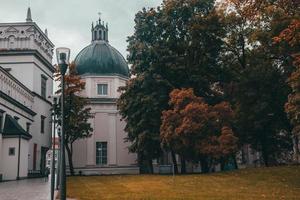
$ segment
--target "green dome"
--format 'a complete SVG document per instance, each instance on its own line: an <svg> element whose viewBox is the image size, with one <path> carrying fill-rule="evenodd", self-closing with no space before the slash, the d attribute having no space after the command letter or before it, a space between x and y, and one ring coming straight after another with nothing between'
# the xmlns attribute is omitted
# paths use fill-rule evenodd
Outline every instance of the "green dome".
<svg viewBox="0 0 300 200"><path fill-rule="evenodd" d="M75 57L75 62L78 74L81 75L87 74L92 75L119 75L129 77L129 69L127 64L123 56L116 49L109 45L107 41L101 40L97 40L92 42L93 43L86 47Z"/></svg>

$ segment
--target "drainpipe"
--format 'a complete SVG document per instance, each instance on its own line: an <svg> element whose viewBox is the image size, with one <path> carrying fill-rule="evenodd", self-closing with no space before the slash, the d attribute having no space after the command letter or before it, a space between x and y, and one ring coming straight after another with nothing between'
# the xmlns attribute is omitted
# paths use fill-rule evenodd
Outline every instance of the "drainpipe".
<svg viewBox="0 0 300 200"><path fill-rule="evenodd" d="M20 169L20 155L21 141L21 135L19 135L19 139L18 150L18 161L17 176L17 180L20 180L20 175L19 177Z"/></svg>

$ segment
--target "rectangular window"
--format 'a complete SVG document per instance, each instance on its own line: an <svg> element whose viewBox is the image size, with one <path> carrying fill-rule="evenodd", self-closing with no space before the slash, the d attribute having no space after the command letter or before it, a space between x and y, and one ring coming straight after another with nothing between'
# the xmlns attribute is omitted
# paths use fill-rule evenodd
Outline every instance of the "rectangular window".
<svg viewBox="0 0 300 200"><path fill-rule="evenodd" d="M15 147L10 147L9 150L9 156L14 156L15 154Z"/></svg>
<svg viewBox="0 0 300 200"><path fill-rule="evenodd" d="M4 115L1 109L0 110L0 134L2 131L2 127L3 123Z"/></svg>
<svg viewBox="0 0 300 200"><path fill-rule="evenodd" d="M99 165L106 165L107 163L107 142L96 142L96 164Z"/></svg>
<svg viewBox="0 0 300 200"><path fill-rule="evenodd" d="M38 144L34 143L33 157L33 170L36 170L36 166L37 156L37 145Z"/></svg>
<svg viewBox="0 0 300 200"><path fill-rule="evenodd" d="M43 133L44 133L45 123L45 119L46 117L45 116L41 116L41 128L40 132Z"/></svg>
<svg viewBox="0 0 300 200"><path fill-rule="evenodd" d="M97 84L97 91L98 95L107 95L108 93L108 85L106 84Z"/></svg>
<svg viewBox="0 0 300 200"><path fill-rule="evenodd" d="M42 75L41 78L41 96L44 98L46 98L46 92L47 78L46 77Z"/></svg>
<svg viewBox="0 0 300 200"><path fill-rule="evenodd" d="M30 123L26 123L26 132L29 133L30 131L30 126L31 124Z"/></svg>

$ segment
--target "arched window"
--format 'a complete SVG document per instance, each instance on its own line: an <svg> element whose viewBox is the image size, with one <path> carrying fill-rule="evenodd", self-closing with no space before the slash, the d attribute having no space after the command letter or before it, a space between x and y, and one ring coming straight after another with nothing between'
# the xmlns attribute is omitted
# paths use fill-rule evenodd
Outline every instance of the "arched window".
<svg viewBox="0 0 300 200"><path fill-rule="evenodd" d="M102 40L102 30L99 30L99 40Z"/></svg>
<svg viewBox="0 0 300 200"><path fill-rule="evenodd" d="M97 40L97 31L94 31L94 40Z"/></svg>
<svg viewBox="0 0 300 200"><path fill-rule="evenodd" d="M8 41L8 48L15 48L15 37L13 36L9 36Z"/></svg>
<svg viewBox="0 0 300 200"><path fill-rule="evenodd" d="M107 32L103 31L103 40L106 40L106 33Z"/></svg>

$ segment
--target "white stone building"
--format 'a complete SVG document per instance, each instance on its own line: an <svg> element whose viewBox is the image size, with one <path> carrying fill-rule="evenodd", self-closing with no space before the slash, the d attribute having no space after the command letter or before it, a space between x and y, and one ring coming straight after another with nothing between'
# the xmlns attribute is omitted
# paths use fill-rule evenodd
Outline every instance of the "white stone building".
<svg viewBox="0 0 300 200"><path fill-rule="evenodd" d="M77 71L86 84L85 89L82 93L84 97L88 98L94 117L90 122L94 130L90 138L77 141L73 146L73 161L75 172L85 174L106 174L129 173L138 173L138 169L136 163L136 154L132 154L128 152L128 148L129 144L124 141L126 134L124 130L125 126L125 122L120 120L121 118L117 111L116 101L120 94L118 91L119 86L124 86L129 78L129 68L123 56L114 48L109 44L108 37L108 26L99 20L94 27L92 24L92 40L91 44L84 48L77 56L75 60Z"/></svg>
<svg viewBox="0 0 300 200"><path fill-rule="evenodd" d="M52 65L53 50L54 46L47 35L47 31L43 32L33 20L32 22L30 9L28 9L26 22L10 23L0 23L0 121L0 172L3 180L12 180L27 177L28 173L39 173L45 168L46 160L46 153L50 146L51 128L50 119L51 121L51 103L47 97L52 94L53 86L53 77L54 69Z"/></svg>

